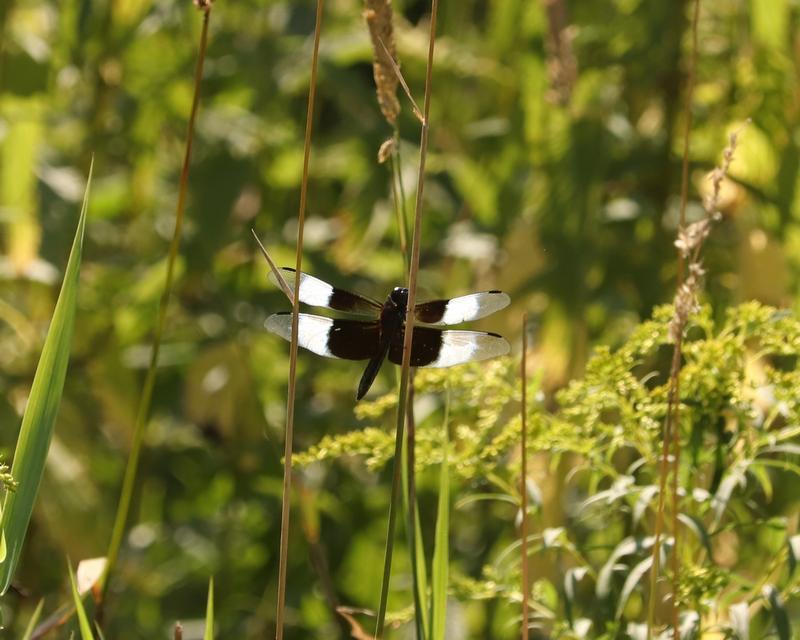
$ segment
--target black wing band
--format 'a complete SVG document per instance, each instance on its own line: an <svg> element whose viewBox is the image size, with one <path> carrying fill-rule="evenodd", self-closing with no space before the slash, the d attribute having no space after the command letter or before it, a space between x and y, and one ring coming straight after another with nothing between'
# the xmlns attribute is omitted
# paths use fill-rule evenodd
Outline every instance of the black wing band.
<svg viewBox="0 0 800 640"><path fill-rule="evenodd" d="M488 291L458 297L450 299L437 300L421 303L415 306L415 316L420 322L431 324L453 325L485 317L508 306L510 299L508 295L500 291Z"/></svg>
<svg viewBox="0 0 800 640"><path fill-rule="evenodd" d="M410 365L418 367L447 367L474 361L479 361L507 354L510 350L510 345L505 339L496 334L483 332L442 330L429 327L414 327ZM389 360L396 364L402 364L404 332L399 332L390 345Z"/></svg>
<svg viewBox="0 0 800 640"><path fill-rule="evenodd" d="M378 302L367 297L337 288L313 276L301 272L300 277L299 298L302 303L313 306L330 308L331 309L355 314L375 316L379 315L382 305ZM290 289L294 292L296 270L289 268L282 268L281 272ZM273 283L278 284L277 279L271 271L269 277Z"/></svg>
<svg viewBox="0 0 800 640"><path fill-rule="evenodd" d="M366 360L374 357L380 352L380 328L377 322L335 319L300 313L298 320L298 345L321 356L352 360ZM291 341L291 332L292 316L291 312L273 314L265 321L265 328L288 341Z"/></svg>

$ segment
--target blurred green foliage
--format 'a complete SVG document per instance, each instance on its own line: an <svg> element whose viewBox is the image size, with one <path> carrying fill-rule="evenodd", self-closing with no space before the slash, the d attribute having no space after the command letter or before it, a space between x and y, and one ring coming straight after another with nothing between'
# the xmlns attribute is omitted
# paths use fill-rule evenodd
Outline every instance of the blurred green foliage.
<svg viewBox="0 0 800 640"><path fill-rule="evenodd" d="M605 528L564 511L576 491L595 494L623 474L617 466L598 468L594 485L585 483L581 466L621 445L647 455L658 432L660 378L643 390L644 369L631 371L625 349L599 352L582 380L553 393L582 374L593 345L631 345L664 325L637 325L672 296L690 2L462 0L442 3L434 80L420 282L431 296L502 287L515 300L508 312L476 324L517 338L520 313L527 309L538 326L534 356L544 406L561 408L540 425L534 448L553 450L541 490L555 506L539 523L553 540L595 546L586 563L596 569L633 530L620 497L603 511L615 517ZM2 0L0 14L0 447L8 460L55 300L91 153L96 158L72 359L41 497L17 576L20 592L1 603L4 621L19 635L42 595L50 612L67 599L63 556L77 560L105 553L163 282L201 17L187 0ZM218 637L264 637L272 627L276 586L281 457L287 363L287 346L262 330L264 317L288 304L270 284L249 230L253 226L281 264L292 262L314 7L312 1L218 0L211 18L211 36L191 172L187 221L131 528L105 614L107 638L164 637L176 619L202 626L208 577L215 575ZM703 315L691 345L701 345L683 393L700 404L686 413L686 435L699 447L686 463L708 469L704 438L719 436L719 417L745 408L734 395L744 364L723 368L725 328L739 336L735 318L756 314L750 331L772 326L757 308L731 306L747 299L791 307L800 274L798 8L791 0L726 0L703 3L692 140L690 217L703 215L699 202L728 131L752 117L723 190L722 219L707 245L708 294L715 316ZM327 0L322 38L318 112L311 165L305 269L326 280L379 297L404 279L387 169L376 162L377 148L391 133L375 102L369 39L357 0ZM325 599L374 608L388 500L388 477L347 456L343 464L313 464L301 476L289 564L289 638L343 637ZM516 568L510 561L485 574L514 535L513 508L480 500L478 516L451 518L451 589L464 604L449 617L476 638L514 636L519 608L506 588ZM496 490L489 475L511 450L513 363L499 362L486 369L458 371L484 399L473 420L453 430L454 441L488 445L476 459L450 461L460 489L453 497ZM296 448L305 449L359 426L352 407L359 366L300 354ZM746 485L761 509L756 546L740 556L744 571L796 531L798 482L791 473L767 465ZM427 48L428 2L395 0L398 57L419 101ZM552 579L558 565L546 558L535 571L537 602L564 622L562 587ZM413 199L418 126L404 99L400 128L406 196ZM793 356L781 356L768 375L791 409L796 385ZM381 467L386 427L375 413L363 452ZM407 557L398 549L393 611L409 605ZM420 485L424 536L432 536L436 481ZM682 593L691 605L717 579L698 568ZM616 604L599 599L594 610L578 609L574 618L612 619ZM439 441L421 432L418 459L435 461ZM507 440L492 442L495 412L503 409ZM436 399L417 408L419 421L436 420ZM389 367L375 384L378 395L395 388ZM595 393L591 380L626 386ZM624 613L639 620L636 591ZM787 597L779 583L769 606ZM569 432L570 454L556 456ZM579 592L587 579L572 573Z"/></svg>
<svg viewBox="0 0 800 640"><path fill-rule="evenodd" d="M800 352L800 322L788 313L753 302L729 309L723 325L715 327L709 306L694 317L684 351L681 426L686 441L681 470L684 574L678 590L684 617L697 632L737 632L727 619L727 606L742 601L752 609L752 637L765 637L773 623L762 588L773 583L796 617L800 580L795 571L800 540L796 533L797 503L792 491L799 480L800 380L795 364ZM667 411L670 307L658 307L654 320L643 322L619 349L598 348L588 363L585 375L557 393L555 409L546 408L542 399L528 414L530 453L536 456L528 479L537 601L534 618L544 637L618 637L624 631L634 638L644 614L643 578L650 566L663 420ZM425 371L417 375L418 392L429 405L440 405L444 390L450 395L449 426L455 437L448 454L460 495L451 531L457 547L466 550L480 540L481 546L465 554L455 580L456 616L473 599L494 598L512 607L521 600L518 532L511 524L519 507L519 384L514 363L504 359L489 365ZM365 458L367 467L377 469L393 452L392 436L378 429L363 429L327 437L295 460L313 471L335 459L350 465L353 457ZM442 463L445 442L438 419L422 421L418 431L417 468L430 487L436 480L427 470ZM516 630L486 625L480 635L463 624L451 627L454 637L516 637ZM384 398L363 406L363 415L373 422L392 408ZM528 395L535 396L541 384L533 382ZM483 581L467 582L478 571Z"/></svg>

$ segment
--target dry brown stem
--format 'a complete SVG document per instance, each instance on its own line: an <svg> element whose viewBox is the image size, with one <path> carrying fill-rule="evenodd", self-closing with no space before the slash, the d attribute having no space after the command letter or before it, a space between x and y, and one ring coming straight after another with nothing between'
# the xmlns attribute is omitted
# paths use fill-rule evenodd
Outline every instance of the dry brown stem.
<svg viewBox="0 0 800 640"><path fill-rule="evenodd" d="M739 128L730 135L728 145L724 150L722 163L713 170L709 177L712 183L711 193L703 198L704 218L679 229L675 245L681 256L688 264L686 278L678 289L674 299L674 313L669 326L669 336L674 342L683 333L690 315L695 312L698 306L697 298L705 273L700 256L702 248L711 231L713 224L722 218L719 209L719 197L722 183L727 175L730 167L742 128Z"/></svg>
<svg viewBox="0 0 800 640"><path fill-rule="evenodd" d="M284 467L282 492L278 587L276 614L276 640L282 640L284 633L284 617L289 537L289 528L292 479L292 458L296 389L299 319L299 289L301 280L304 232L309 176L309 169L317 80L319 51L324 4L324 0L317 0L316 7L315 25L304 140L303 166L299 201L296 252L294 291L292 297L292 324L287 401L286 428L284 447Z"/></svg>
<svg viewBox="0 0 800 640"><path fill-rule="evenodd" d="M525 312L522 321L522 347L521 366L521 460L520 483L520 497L522 518L521 523L521 532L522 594L522 623L521 636L522 640L529 640L529 599L530 588L529 563L527 542L528 532L528 519L527 512L528 508L527 493L527 346L527 332L528 316Z"/></svg>
<svg viewBox="0 0 800 640"><path fill-rule="evenodd" d="M575 30L569 27L565 0L543 0L548 20L548 31L545 43L547 69L549 84L549 90L546 96L549 102L563 106L568 105L577 76L577 64L572 45Z"/></svg>

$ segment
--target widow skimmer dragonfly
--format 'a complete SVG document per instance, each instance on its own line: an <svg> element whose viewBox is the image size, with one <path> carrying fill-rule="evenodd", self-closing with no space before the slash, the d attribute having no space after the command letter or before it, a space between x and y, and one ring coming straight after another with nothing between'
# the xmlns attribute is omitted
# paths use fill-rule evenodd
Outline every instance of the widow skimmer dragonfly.
<svg viewBox="0 0 800 640"><path fill-rule="evenodd" d="M366 395L385 359L396 364L402 364L408 289L395 287L383 304L376 300L337 288L308 274L300 272L299 299L302 303L363 316L370 316L371 320L337 319L301 313L298 320L298 345L321 356L351 360L369 360L358 387L356 401L361 400ZM501 291L493 290L449 299L434 300L415 304L415 323L412 341L410 364L416 367L446 367L506 355L510 350L509 342L496 333L439 329L429 325L452 325L485 317L508 306L511 298ZM291 342L292 312L283 312L269 316L264 324L267 330ZM281 272L290 289L294 290L296 271L290 268L282 268ZM270 272L270 279L277 285L277 278Z"/></svg>

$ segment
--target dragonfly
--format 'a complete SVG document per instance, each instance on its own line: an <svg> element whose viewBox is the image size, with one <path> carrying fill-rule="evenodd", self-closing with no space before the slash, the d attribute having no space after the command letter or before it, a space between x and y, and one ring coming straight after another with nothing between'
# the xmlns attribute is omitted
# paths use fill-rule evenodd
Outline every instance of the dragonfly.
<svg viewBox="0 0 800 640"><path fill-rule="evenodd" d="M361 400L367 393L386 359L395 364L402 364L408 296L408 288L395 287L383 303L368 297L335 287L302 271L299 275L299 299L303 304L370 318L366 319L343 319L300 313L298 319L298 345L320 356L349 360L369 360L357 388L356 401ZM510 305L510 297L498 289L451 298L422 302L414 306L415 325L413 329L410 364L415 367L446 367L498 357L509 353L510 345L501 335L488 332L440 329L436 326L453 325L483 318ZM281 312L269 316L264 323L267 330L291 342L292 312ZM290 289L295 289L297 272L290 268L282 268L281 272ZM276 276L270 272L272 283L279 284Z"/></svg>

